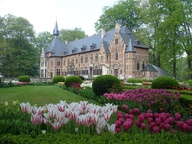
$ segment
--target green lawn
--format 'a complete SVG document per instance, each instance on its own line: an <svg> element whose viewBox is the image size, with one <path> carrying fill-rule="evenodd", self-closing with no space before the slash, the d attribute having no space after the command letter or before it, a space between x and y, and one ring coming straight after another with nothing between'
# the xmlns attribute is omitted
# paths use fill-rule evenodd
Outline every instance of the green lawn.
<svg viewBox="0 0 192 144"><path fill-rule="evenodd" d="M94 100L85 98L77 95L58 87L59 86L23 86L19 87L3 88L0 88L0 101L4 102L6 101L10 103L11 103L16 100L17 100L21 103L22 102L30 102L32 105L37 104L38 106L42 106L46 104L52 103L55 104L59 102L61 100L66 100L67 103L82 101L88 101L89 103L100 104L95 101Z"/></svg>

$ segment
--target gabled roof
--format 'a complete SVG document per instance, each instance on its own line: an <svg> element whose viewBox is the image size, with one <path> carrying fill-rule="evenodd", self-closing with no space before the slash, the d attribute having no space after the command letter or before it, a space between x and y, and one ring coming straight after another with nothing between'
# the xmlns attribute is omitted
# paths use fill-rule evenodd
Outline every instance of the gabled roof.
<svg viewBox="0 0 192 144"><path fill-rule="evenodd" d="M147 71L154 72L158 72L158 76L168 76L168 72L167 71L163 69L153 65L149 63L144 67L145 68L141 71Z"/></svg>
<svg viewBox="0 0 192 144"><path fill-rule="evenodd" d="M53 33L55 36L55 37L48 47L46 48L45 53L51 52L52 54L52 56L62 56L69 55L77 53L87 52L91 51L98 50L100 49L100 45L103 44L105 49L106 54L107 53L110 53L110 47L109 47L116 31L115 29L105 32L105 34L103 38L101 32L92 36L86 37L85 38L70 42L64 43L66 42L61 42L58 38L59 33L57 23L56 24ZM135 45L136 47L135 42L137 39L126 26L122 26L120 30L120 34L124 41L127 46L126 51L127 52L135 52L134 47ZM141 42L139 46L143 48L147 48Z"/></svg>

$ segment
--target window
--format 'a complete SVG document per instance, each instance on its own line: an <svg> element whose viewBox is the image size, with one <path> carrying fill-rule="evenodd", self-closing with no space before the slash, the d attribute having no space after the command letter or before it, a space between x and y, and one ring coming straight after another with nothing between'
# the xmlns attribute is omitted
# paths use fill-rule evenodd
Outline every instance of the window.
<svg viewBox="0 0 192 144"><path fill-rule="evenodd" d="M97 63L98 59L98 54L96 52L95 56L95 60Z"/></svg>
<svg viewBox="0 0 192 144"><path fill-rule="evenodd" d="M66 63L64 59L64 67Z"/></svg>
<svg viewBox="0 0 192 144"><path fill-rule="evenodd" d="M118 43L118 39L115 39L115 45L119 44Z"/></svg>
<svg viewBox="0 0 192 144"><path fill-rule="evenodd" d="M85 58L85 63L89 62L88 61L87 55Z"/></svg>
<svg viewBox="0 0 192 144"><path fill-rule="evenodd" d="M51 66L53 66L53 61L51 61Z"/></svg>
<svg viewBox="0 0 192 144"><path fill-rule="evenodd" d="M60 61L57 61L57 66L60 66Z"/></svg>
<svg viewBox="0 0 192 144"><path fill-rule="evenodd" d="M81 63L83 63L83 56L81 56Z"/></svg>
<svg viewBox="0 0 192 144"><path fill-rule="evenodd" d="M138 59L137 66L137 70L141 69L140 68L139 60Z"/></svg>
<svg viewBox="0 0 192 144"><path fill-rule="evenodd" d="M142 64L142 69L144 69L145 65L144 60Z"/></svg>
<svg viewBox="0 0 192 144"><path fill-rule="evenodd" d="M122 70L120 70L120 74L122 74Z"/></svg>
<svg viewBox="0 0 192 144"><path fill-rule="evenodd" d="M90 57L90 61L92 64L93 60L93 54L91 54Z"/></svg>
<svg viewBox="0 0 192 144"><path fill-rule="evenodd" d="M70 63L70 58L68 58L68 66Z"/></svg>
<svg viewBox="0 0 192 144"><path fill-rule="evenodd" d="M60 75L60 69L56 69L56 75Z"/></svg>
<svg viewBox="0 0 192 144"><path fill-rule="evenodd" d="M103 56L101 56L101 61L103 61Z"/></svg>
<svg viewBox="0 0 192 144"><path fill-rule="evenodd" d="M107 56L107 61L108 59L108 54Z"/></svg>
<svg viewBox="0 0 192 144"><path fill-rule="evenodd" d="M116 50L115 53L115 60L118 60L118 50Z"/></svg>
<svg viewBox="0 0 192 144"><path fill-rule="evenodd" d="M76 58L76 64L78 64L78 58Z"/></svg>

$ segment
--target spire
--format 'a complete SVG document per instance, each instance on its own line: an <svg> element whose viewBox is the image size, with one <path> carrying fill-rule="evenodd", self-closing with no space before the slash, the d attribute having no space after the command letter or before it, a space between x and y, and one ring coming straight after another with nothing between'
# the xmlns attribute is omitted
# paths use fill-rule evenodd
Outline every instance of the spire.
<svg viewBox="0 0 192 144"><path fill-rule="evenodd" d="M57 21L56 22L55 27L53 31L53 34L56 38L56 36L59 36L59 32L58 28Z"/></svg>

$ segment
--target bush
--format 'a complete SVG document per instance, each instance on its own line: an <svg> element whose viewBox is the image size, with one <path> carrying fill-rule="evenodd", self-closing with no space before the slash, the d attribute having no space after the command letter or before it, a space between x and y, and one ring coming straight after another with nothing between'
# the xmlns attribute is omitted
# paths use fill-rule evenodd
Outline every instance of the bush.
<svg viewBox="0 0 192 144"><path fill-rule="evenodd" d="M117 77L110 75L102 75L97 77L93 80L92 86L93 90L93 91L97 96L102 95L105 93L109 93L111 89L116 83L116 85L120 85L121 84L119 79ZM114 90L113 92L115 92Z"/></svg>
<svg viewBox="0 0 192 144"><path fill-rule="evenodd" d="M74 85L74 83L81 84L82 82L81 78L78 76L70 76L66 78L65 83L66 88L67 87L72 87L70 86Z"/></svg>
<svg viewBox="0 0 192 144"><path fill-rule="evenodd" d="M28 76L19 76L18 81L21 82L30 82L30 77Z"/></svg>
<svg viewBox="0 0 192 144"><path fill-rule="evenodd" d="M81 76L78 77L83 81L85 80L85 77Z"/></svg>
<svg viewBox="0 0 192 144"><path fill-rule="evenodd" d="M54 76L53 79L53 83L64 82L65 80L65 78L63 76L57 75L58 76Z"/></svg>
<svg viewBox="0 0 192 144"><path fill-rule="evenodd" d="M126 81L129 83L137 83L148 82L148 80L146 79L132 78L130 78Z"/></svg>
<svg viewBox="0 0 192 144"><path fill-rule="evenodd" d="M151 88L158 89L172 89L174 87L179 87L179 82L176 80L170 77L165 76L161 76L152 81L152 83Z"/></svg>
<svg viewBox="0 0 192 144"><path fill-rule="evenodd" d="M0 77L0 85L2 83L2 79Z"/></svg>
<svg viewBox="0 0 192 144"><path fill-rule="evenodd" d="M189 80L188 82L189 86L192 86L192 80Z"/></svg>

